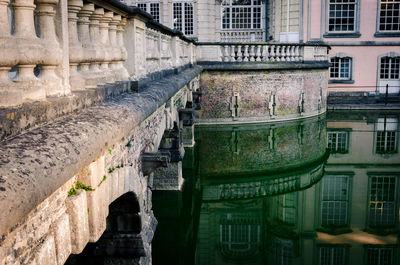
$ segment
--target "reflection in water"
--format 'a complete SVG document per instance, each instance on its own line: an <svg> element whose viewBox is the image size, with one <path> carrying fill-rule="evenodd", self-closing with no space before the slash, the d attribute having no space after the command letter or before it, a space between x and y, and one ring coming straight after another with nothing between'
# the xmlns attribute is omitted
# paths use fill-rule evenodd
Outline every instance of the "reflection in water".
<svg viewBox="0 0 400 265"><path fill-rule="evenodd" d="M398 147L400 113L344 112L333 112L324 117L288 123L235 126L196 127L196 146L187 150L183 166L185 182L182 191L158 191L153 194L153 208L160 223L153 242L153 264L213 265L226 264L288 264L298 265L302 264L339 265L346 264L393 265L400 264L398 237L400 225L399 218L399 195L400 157Z"/></svg>

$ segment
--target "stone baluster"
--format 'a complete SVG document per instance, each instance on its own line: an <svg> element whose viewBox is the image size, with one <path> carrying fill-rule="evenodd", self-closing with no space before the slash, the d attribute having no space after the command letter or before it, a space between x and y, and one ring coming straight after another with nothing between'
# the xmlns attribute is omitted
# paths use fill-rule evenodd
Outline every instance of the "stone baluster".
<svg viewBox="0 0 400 265"><path fill-rule="evenodd" d="M110 26L110 22L112 21L113 16L113 12L108 11L103 13L105 14L101 17L99 25L100 37L100 42L103 48L104 53L101 59L100 64L100 68L102 72L102 73L106 78L106 82L113 82L115 78L110 68L109 69L109 65L112 60L112 48L110 44L109 31Z"/></svg>
<svg viewBox="0 0 400 265"><path fill-rule="evenodd" d="M230 45L231 52L230 56L230 60L231 62L235 62L236 61L235 56L235 47L234 45Z"/></svg>
<svg viewBox="0 0 400 265"><path fill-rule="evenodd" d="M285 45L286 46L281 46L281 61L287 61L287 46Z"/></svg>
<svg viewBox="0 0 400 265"><path fill-rule="evenodd" d="M246 62L250 61L249 60L249 53L248 51L249 45L244 45L244 57L243 61Z"/></svg>
<svg viewBox="0 0 400 265"><path fill-rule="evenodd" d="M291 61L295 61L295 52L296 46L291 46L291 53L290 51L291 57Z"/></svg>
<svg viewBox="0 0 400 265"><path fill-rule="evenodd" d="M91 87L89 79L93 78L89 70L90 63L95 59L95 49L91 41L90 36L89 27L90 21L89 19L95 9L93 4L85 3L77 15L78 17L77 26L78 34L78 38L82 46L82 56L79 64L81 74L82 73L84 80L86 78L85 87Z"/></svg>
<svg viewBox="0 0 400 265"><path fill-rule="evenodd" d="M8 13L7 11L10 0L0 0L0 37L5 37L10 36L10 27L8 19Z"/></svg>
<svg viewBox="0 0 400 265"><path fill-rule="evenodd" d="M114 79L120 81L121 79L117 70L118 68L118 61L120 60L121 54L121 50L118 44L117 39L117 27L121 20L122 19L120 15L114 14L111 21L110 20L109 35L110 43L112 52L111 54L111 58L110 67L114 74L116 78ZM159 47L154 47L157 48Z"/></svg>
<svg viewBox="0 0 400 265"><path fill-rule="evenodd" d="M253 45L250 46L250 51L249 55L250 57L250 61L254 62L255 60L255 52L254 50L255 46Z"/></svg>
<svg viewBox="0 0 400 265"><path fill-rule="evenodd" d="M78 66L81 62L83 53L82 49L82 45L79 41L78 35L77 24L78 19L77 15L83 6L83 0L68 0L68 21L69 43L69 50L70 72L70 82L71 90L79 90L84 89L85 85L85 81L78 71Z"/></svg>
<svg viewBox="0 0 400 265"><path fill-rule="evenodd" d="M281 61L281 56L280 58L281 54L281 47L283 46L274 46L276 47L275 56L275 60L277 61Z"/></svg>
<svg viewBox="0 0 400 265"><path fill-rule="evenodd" d="M58 0L36 0L37 5L36 12L38 17L40 30L40 38L44 46L42 58L41 73L40 79L45 87L47 96L59 96L65 94L64 91L61 78L57 76L55 70L60 65L62 58L62 51L58 42L56 34L55 25L56 5L58 4Z"/></svg>
<svg viewBox="0 0 400 265"><path fill-rule="evenodd" d="M256 48L256 61L260 62L261 60L261 45L257 45Z"/></svg>
<svg viewBox="0 0 400 265"><path fill-rule="evenodd" d="M267 62L269 61L269 45L265 45L263 46L262 55L262 61Z"/></svg>
<svg viewBox="0 0 400 265"><path fill-rule="evenodd" d="M270 46L271 48L270 57L270 61L272 62L276 61L275 56L275 50L277 46L276 45L272 45Z"/></svg>
<svg viewBox="0 0 400 265"><path fill-rule="evenodd" d="M242 62L243 60L242 50L242 46L241 45L237 45L237 62Z"/></svg>
<svg viewBox="0 0 400 265"><path fill-rule="evenodd" d="M300 46L296 46L295 49L295 61L301 61L300 52Z"/></svg>
<svg viewBox="0 0 400 265"><path fill-rule="evenodd" d="M91 14L89 22L89 30L91 42L93 46L95 52L94 59L95 60L90 63L90 70L95 73L100 74L100 64L104 51L103 47L100 40L100 29L99 31L100 20L104 14L104 9L102 8L95 8L94 12Z"/></svg>
<svg viewBox="0 0 400 265"><path fill-rule="evenodd" d="M127 23L127 19L123 17L117 27L117 42L120 49L120 57L118 62L118 71L121 75L119 76L121 80L128 80L129 78L129 74L127 70L124 66L124 63L127 58L127 51L124 44L123 38L123 34Z"/></svg>
<svg viewBox="0 0 400 265"><path fill-rule="evenodd" d="M230 61L229 54L229 47L228 45L224 45L224 56L223 61L226 62Z"/></svg>

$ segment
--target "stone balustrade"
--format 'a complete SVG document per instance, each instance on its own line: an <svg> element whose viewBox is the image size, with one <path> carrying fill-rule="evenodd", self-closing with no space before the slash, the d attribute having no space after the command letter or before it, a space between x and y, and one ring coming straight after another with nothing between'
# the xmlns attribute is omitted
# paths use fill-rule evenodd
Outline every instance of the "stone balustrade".
<svg viewBox="0 0 400 265"><path fill-rule="evenodd" d="M56 33L55 26L57 23L55 17L58 0L40 0L36 1L32 0L2 0L0 3L0 44L0 107L17 105L29 100L40 100L46 98L46 96L59 96L69 94L68 86L63 81L63 72L62 64L63 52L60 46L59 37ZM59 32L61 36L63 32L62 28Z"/></svg>
<svg viewBox="0 0 400 265"><path fill-rule="evenodd" d="M201 43L199 47L200 51L200 55L197 59L198 61L211 62L284 62L306 62L327 61L327 46L296 44L284 44L268 43L263 43Z"/></svg>
<svg viewBox="0 0 400 265"><path fill-rule="evenodd" d="M179 32L170 29L152 20L151 16L135 7L129 7L117 1L106 2L98 1L69 0L62 4L57 0L0 0L0 107L15 107L28 101L45 100L51 97L69 96L71 92L92 89L104 84L125 81L138 80L154 72L182 67L195 61L192 42Z"/></svg>
<svg viewBox="0 0 400 265"><path fill-rule="evenodd" d="M219 32L219 38L221 42L261 42L265 41L265 30L261 29L257 30L245 31L223 31Z"/></svg>

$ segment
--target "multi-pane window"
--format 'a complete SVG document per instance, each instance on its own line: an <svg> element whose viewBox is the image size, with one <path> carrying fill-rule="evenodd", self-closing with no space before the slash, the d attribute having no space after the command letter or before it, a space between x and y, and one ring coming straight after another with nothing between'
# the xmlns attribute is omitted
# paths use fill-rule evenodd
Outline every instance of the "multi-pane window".
<svg viewBox="0 0 400 265"><path fill-rule="evenodd" d="M382 57L380 61L380 79L391 79L398 80L400 75L400 57Z"/></svg>
<svg viewBox="0 0 400 265"><path fill-rule="evenodd" d="M376 129L376 133L375 152L378 154L392 154L397 153L398 134L397 130L398 122L397 118L378 118Z"/></svg>
<svg viewBox="0 0 400 265"><path fill-rule="evenodd" d="M345 265L346 263L346 248L342 247L320 247L319 256L319 265Z"/></svg>
<svg viewBox="0 0 400 265"><path fill-rule="evenodd" d="M293 264L294 254L293 256L294 249L294 245L292 240L275 237L275 256L276 262L274 262L274 264L283 265L289 265Z"/></svg>
<svg viewBox="0 0 400 265"><path fill-rule="evenodd" d="M390 227L395 224L396 212L396 176L373 176L370 178L369 197L369 225L372 227Z"/></svg>
<svg viewBox="0 0 400 265"><path fill-rule="evenodd" d="M325 176L322 180L322 191L321 214L321 226L343 226L347 225L347 221L349 193L349 176L341 176Z"/></svg>
<svg viewBox="0 0 400 265"><path fill-rule="evenodd" d="M393 249L391 248L368 248L367 251L367 265L392 265L393 263Z"/></svg>
<svg viewBox="0 0 400 265"><path fill-rule="evenodd" d="M300 4L299 0L282 0L281 3L281 32L298 32L299 30L299 22Z"/></svg>
<svg viewBox="0 0 400 265"><path fill-rule="evenodd" d="M148 13L152 15L155 21L160 22L160 2L156 1L147 2L143 2L141 1L137 3L137 6Z"/></svg>
<svg viewBox="0 0 400 265"><path fill-rule="evenodd" d="M224 0L222 3L222 12L221 16L222 18L222 29L260 29L262 26L261 19L262 9L262 5L261 0Z"/></svg>
<svg viewBox="0 0 400 265"><path fill-rule="evenodd" d="M356 19L356 8L357 0L329 0L328 28L328 32L353 32L357 29L355 27Z"/></svg>
<svg viewBox="0 0 400 265"><path fill-rule="evenodd" d="M400 31L400 0L381 0L380 2L379 19L379 31L386 32L396 32Z"/></svg>
<svg viewBox="0 0 400 265"><path fill-rule="evenodd" d="M348 132L338 131L331 131L333 132L328 132L328 149L329 149L331 153L348 153Z"/></svg>
<svg viewBox="0 0 400 265"><path fill-rule="evenodd" d="M332 57L330 60L331 64L330 71L330 79L341 80L351 80L351 69L352 59L349 57Z"/></svg>
<svg viewBox="0 0 400 265"><path fill-rule="evenodd" d="M186 35L189 36L194 35L194 6L193 1L183 1L181 2L174 2L173 5L173 16L174 28L182 32Z"/></svg>
<svg viewBox="0 0 400 265"><path fill-rule="evenodd" d="M285 223L293 225L296 223L296 197L297 193L293 192L294 193L290 193L282 195L281 194L278 198L279 204L278 214L279 220Z"/></svg>

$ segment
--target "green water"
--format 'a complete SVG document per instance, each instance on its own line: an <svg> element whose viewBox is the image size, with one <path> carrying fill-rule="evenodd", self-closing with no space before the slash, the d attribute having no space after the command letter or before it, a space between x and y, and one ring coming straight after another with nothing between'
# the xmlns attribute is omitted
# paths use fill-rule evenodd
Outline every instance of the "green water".
<svg viewBox="0 0 400 265"><path fill-rule="evenodd" d="M399 124L400 112L330 112L325 116L294 122L252 125L195 127L195 147L186 149L183 165L184 184L181 191L153 191L153 208L159 223L153 242L153 264L217 265L222 264L280 264L284 265L310 264L333 265L346 264L393 265L400 264L399 247L400 164L399 145Z"/></svg>

